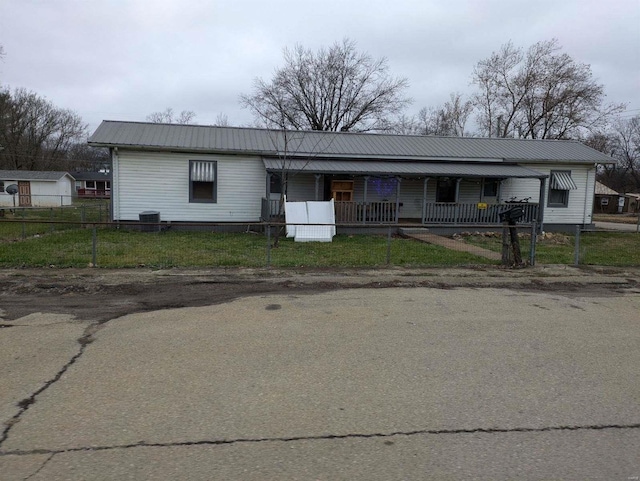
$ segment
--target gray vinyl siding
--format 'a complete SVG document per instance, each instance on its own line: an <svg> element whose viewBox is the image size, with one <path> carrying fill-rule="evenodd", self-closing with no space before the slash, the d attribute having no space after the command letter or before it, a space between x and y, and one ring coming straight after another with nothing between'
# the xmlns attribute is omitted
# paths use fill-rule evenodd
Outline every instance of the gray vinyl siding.
<svg viewBox="0 0 640 481"><path fill-rule="evenodd" d="M314 174L304 173L289 174L287 190L287 198L291 201L311 201L315 200L315 178ZM320 200L322 200L323 192L323 178L320 179L319 190Z"/></svg>
<svg viewBox="0 0 640 481"><path fill-rule="evenodd" d="M144 211L160 211L161 221L212 222L254 222L260 220L261 198L265 196L266 186L265 181L266 175L262 160L257 157L225 156L217 155L128 151L119 150L114 165L114 185L118 189L113 192L114 200L114 220L125 220L134 221L139 219L139 214ZM189 160L210 161L217 161L217 203L189 203Z"/></svg>
<svg viewBox="0 0 640 481"><path fill-rule="evenodd" d="M588 224L592 222L592 211L595 183L595 167L591 165L578 165L554 164L544 166L536 165L534 169L549 176L552 170L570 171L572 178L578 189L569 191L569 201L567 207L547 207L549 191L549 178L546 182L544 209L544 224ZM539 202L539 194L540 184L537 179L509 179L503 182L501 199L506 200L514 196L520 199L524 197L531 197L530 202ZM534 167L529 165L523 165L527 167Z"/></svg>

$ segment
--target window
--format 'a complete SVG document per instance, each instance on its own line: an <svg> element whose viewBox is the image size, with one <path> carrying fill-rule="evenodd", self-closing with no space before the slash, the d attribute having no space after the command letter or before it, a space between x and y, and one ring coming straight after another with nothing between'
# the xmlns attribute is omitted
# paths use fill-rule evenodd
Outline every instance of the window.
<svg viewBox="0 0 640 481"><path fill-rule="evenodd" d="M217 163L212 161L190 161L190 193L190 202L199 203L213 203L217 202L216 174L217 168Z"/></svg>
<svg viewBox="0 0 640 481"><path fill-rule="evenodd" d="M451 203L456 201L456 179L444 177L445 178L438 178L437 182L436 195L436 202L447 202Z"/></svg>
<svg viewBox="0 0 640 481"><path fill-rule="evenodd" d="M282 193L282 179L281 174L272 173L269 178L270 182L270 193L274 194L278 194Z"/></svg>
<svg viewBox="0 0 640 481"><path fill-rule="evenodd" d="M496 180L486 179L484 181L483 193L484 197L496 197L498 194L498 189L499 181Z"/></svg>
<svg viewBox="0 0 640 481"><path fill-rule="evenodd" d="M568 207L569 195L570 190L576 190L577 186L571 177L571 171L551 171L550 180L548 199L548 207Z"/></svg>
<svg viewBox="0 0 640 481"><path fill-rule="evenodd" d="M0 192L5 192L4 181L0 181Z"/></svg>
<svg viewBox="0 0 640 481"><path fill-rule="evenodd" d="M87 189L96 189L96 185L95 181L87 180L85 184Z"/></svg>

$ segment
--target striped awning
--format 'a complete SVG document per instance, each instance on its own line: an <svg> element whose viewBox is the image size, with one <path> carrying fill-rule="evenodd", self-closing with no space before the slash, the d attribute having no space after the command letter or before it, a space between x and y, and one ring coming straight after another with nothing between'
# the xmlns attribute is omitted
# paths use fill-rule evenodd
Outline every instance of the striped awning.
<svg viewBox="0 0 640 481"><path fill-rule="evenodd" d="M577 190L577 187L571 176L570 172L552 172L550 182L550 188L554 190Z"/></svg>
<svg viewBox="0 0 640 481"><path fill-rule="evenodd" d="M193 161L191 167L191 180L198 182L215 182L215 162L201 161Z"/></svg>

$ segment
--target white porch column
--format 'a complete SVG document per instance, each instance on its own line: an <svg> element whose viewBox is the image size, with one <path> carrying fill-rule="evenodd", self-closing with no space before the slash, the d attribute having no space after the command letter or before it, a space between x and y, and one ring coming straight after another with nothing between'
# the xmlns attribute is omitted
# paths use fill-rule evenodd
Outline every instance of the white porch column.
<svg viewBox="0 0 640 481"><path fill-rule="evenodd" d="M403 180L399 177L396 177L396 201L395 218L395 222L397 225L399 217L400 197L400 188L401 180Z"/></svg>
<svg viewBox="0 0 640 481"><path fill-rule="evenodd" d="M366 175L368 176L364 176L364 186L363 197L363 201L366 205L367 200L368 186L368 181L370 177L370 176Z"/></svg>
<svg viewBox="0 0 640 481"><path fill-rule="evenodd" d="M423 182L423 191L422 212L422 221L423 225L425 223L426 213L427 192L427 185L430 178L426 176Z"/></svg>
<svg viewBox="0 0 640 481"><path fill-rule="evenodd" d="M322 174L315 174L315 199L316 201L320 200L319 197L319 187L320 179L322 176Z"/></svg>
<svg viewBox="0 0 640 481"><path fill-rule="evenodd" d="M459 203L460 184L462 178L456 178L455 198L455 203Z"/></svg>

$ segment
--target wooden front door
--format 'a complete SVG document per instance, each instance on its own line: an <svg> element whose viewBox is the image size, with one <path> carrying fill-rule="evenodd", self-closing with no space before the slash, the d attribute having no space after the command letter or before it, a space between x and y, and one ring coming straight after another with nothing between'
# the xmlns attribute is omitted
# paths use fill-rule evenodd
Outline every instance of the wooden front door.
<svg viewBox="0 0 640 481"><path fill-rule="evenodd" d="M30 181L18 181L19 206L27 207L31 206L31 198Z"/></svg>

